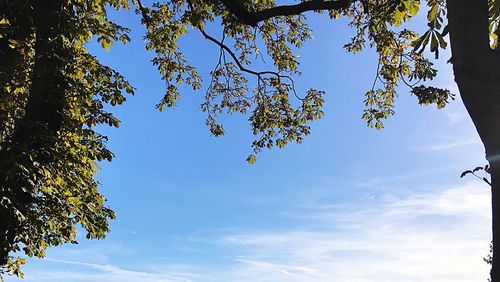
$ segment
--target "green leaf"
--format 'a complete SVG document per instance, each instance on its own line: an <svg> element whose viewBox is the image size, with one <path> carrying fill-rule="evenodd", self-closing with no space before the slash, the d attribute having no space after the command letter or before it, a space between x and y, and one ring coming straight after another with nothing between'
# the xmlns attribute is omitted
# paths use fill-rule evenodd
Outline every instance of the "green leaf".
<svg viewBox="0 0 500 282"><path fill-rule="evenodd" d="M246 160L249 164L253 165L256 161L256 156L254 155L249 155Z"/></svg>
<svg viewBox="0 0 500 282"><path fill-rule="evenodd" d="M437 14L439 10L439 2L436 0L432 1L428 1L428 5L430 5L430 9L431 8L428 13L427 18L429 22L434 21L436 18Z"/></svg>
<svg viewBox="0 0 500 282"><path fill-rule="evenodd" d="M439 43L439 47L443 49L446 49L447 45L447 43L444 39L442 35L443 34L437 33L435 33L437 40L438 38Z"/></svg>

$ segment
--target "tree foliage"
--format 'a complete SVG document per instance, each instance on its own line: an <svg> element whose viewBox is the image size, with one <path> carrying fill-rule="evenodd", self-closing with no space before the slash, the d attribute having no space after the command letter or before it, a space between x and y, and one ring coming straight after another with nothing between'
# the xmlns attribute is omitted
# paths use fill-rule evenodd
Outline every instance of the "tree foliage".
<svg viewBox="0 0 500 282"><path fill-rule="evenodd" d="M0 62L0 121L2 130L0 136L0 229L1 273L21 274L19 267L25 260L5 255L22 250L29 257L44 257L46 247L76 242L76 224L80 224L87 232L87 238L103 238L108 229L108 219L114 218L114 213L106 206L104 197L100 194L94 176L98 167L98 161L112 159L113 155L106 147L107 138L94 130L97 125L102 124L118 127L119 121L104 109L106 104L117 105L125 101L124 92L133 93L133 89L119 73L103 65L85 49L85 44L94 37L105 48L117 41L128 41L128 30L109 21L105 11L110 6L117 8L129 8L127 1L46 1L1 1L0 3Z"/></svg>
<svg viewBox="0 0 500 282"><path fill-rule="evenodd" d="M108 219L114 218L114 213L107 207L94 178L100 160L112 160L113 155L106 147L107 138L94 130L101 124L118 127L119 121L105 107L123 104L126 93L133 94L134 89L118 72L104 65L86 49L86 44L94 39L106 50L117 42L128 42L128 29L111 22L107 16L108 8L129 10L131 3L147 29L145 48L155 53L152 61L166 82L165 93L156 107L160 110L174 106L181 95L179 85L185 84L196 90L206 91L201 109L206 115L206 123L213 136L222 136L225 131L218 118L225 114L248 114L252 132L255 136L248 162L255 162L257 154L264 148L282 148L291 142L301 143L305 135L310 133L310 122L321 118L325 92L314 88L298 94L293 83L300 76L298 49L313 36L304 13L310 11L328 16L334 21L340 18L346 18L355 35L343 46L348 52L357 53L372 47L378 56L378 67L372 86L365 94L363 118L371 128L383 128L383 120L394 114L398 86L407 85L419 104L433 104L442 109L454 96L450 91L427 85L438 74L427 54L438 58L440 50L447 47L446 6L444 0L431 0L424 2L416 0L380 0L294 1L289 5L281 5L281 1L267 0L171 0L143 4L140 0L14 0L0 0L0 221L0 263L3 267L0 272L21 275L19 268L24 260L7 255L22 251L28 256L44 257L46 247L76 242L76 226L81 225L87 232L87 238L103 238L108 229ZM184 54L179 40L189 32L197 32L220 49L207 82L203 83L195 65L204 62L190 62ZM500 5L497 1L489 0L489 15L491 47L497 48ZM428 29L420 34L407 25L422 9L426 5ZM257 70L257 62L265 57L273 62L271 69ZM221 27L220 36L214 36L207 32L209 25Z"/></svg>
<svg viewBox="0 0 500 282"><path fill-rule="evenodd" d="M309 122L321 118L324 92L317 89L311 89L305 93L296 93L293 80L300 76L298 50L306 40L311 39L311 31L302 12L310 10L320 13L327 11L330 18L335 19L346 17L356 34L344 46L347 51L354 53L361 52L366 46L374 48L378 55L378 70L372 86L365 94L365 110L362 117L370 127L382 128L384 119L394 114L394 106L397 95L396 90L399 84L408 85L420 104L436 104L438 108L444 107L454 96L448 90L427 86L422 83L434 78L437 73L432 64L424 55L424 50L428 45L437 58L440 48L446 48L443 31L444 4L440 1L429 1L429 30L421 36L404 25L419 13L420 1L306 1L296 4L297 9L285 11L274 1L222 1L187 0L158 2L147 8L139 0L138 5L148 32L146 36L148 49L154 50L157 56L153 61L167 82L166 93L157 107L162 110L166 107L172 107L180 96L178 85L186 83L196 90L201 87L201 79L193 63L187 62L178 41L188 31L201 32L204 37L220 47L220 54L211 75L202 109L207 115L206 122L214 136L224 135L224 127L217 121L220 114L250 113L250 123L256 139L252 143L254 153L259 153L262 148L283 147L290 142L301 143L304 136L310 133ZM262 49L275 65L272 70L257 71L251 68L262 56ZM222 35L219 40L205 32L206 26L213 23L222 25ZM252 153L247 160L252 163L256 158Z"/></svg>

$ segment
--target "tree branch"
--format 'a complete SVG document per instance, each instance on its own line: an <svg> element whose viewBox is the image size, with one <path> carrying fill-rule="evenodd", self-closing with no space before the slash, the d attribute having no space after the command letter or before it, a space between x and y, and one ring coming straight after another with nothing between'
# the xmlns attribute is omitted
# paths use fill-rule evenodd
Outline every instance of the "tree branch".
<svg viewBox="0 0 500 282"><path fill-rule="evenodd" d="M153 24L152 20L149 15L148 12L147 8L145 8L141 1L142 0L136 0L137 5L140 12L147 27L149 27Z"/></svg>
<svg viewBox="0 0 500 282"><path fill-rule="evenodd" d="M259 11L248 11L244 6L240 0L220 0L227 9L242 23L252 26L256 26L259 22L278 16L285 16L298 15L307 11L320 10L340 10L348 8L355 0L339 0L335 1L313 0L304 2L294 5L282 5Z"/></svg>
<svg viewBox="0 0 500 282"><path fill-rule="evenodd" d="M257 76L258 80L260 81L263 75L271 75L276 77L280 79L284 78L289 80L291 84L291 89L296 98L300 100L305 100L296 93L294 82L290 76L281 74L277 72L273 71L260 71L260 72L249 69L242 65L234 52L227 46L223 42L216 39L205 32L203 28L199 27L197 28L202 34L205 38L213 42L221 48L222 55L224 51L228 53L241 71Z"/></svg>
<svg viewBox="0 0 500 282"><path fill-rule="evenodd" d="M199 27L198 28L205 38L213 42L228 53L232 58L235 62L241 71L258 76L264 75L266 74L273 75L279 77L288 77L273 71L265 71L259 72L251 70L243 66L236 56L232 50L223 43L206 33L203 28Z"/></svg>

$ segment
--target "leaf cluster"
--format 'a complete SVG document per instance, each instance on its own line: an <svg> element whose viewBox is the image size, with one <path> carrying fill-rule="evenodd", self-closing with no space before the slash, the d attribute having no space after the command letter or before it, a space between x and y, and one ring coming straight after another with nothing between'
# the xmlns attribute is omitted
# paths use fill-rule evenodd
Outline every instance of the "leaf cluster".
<svg viewBox="0 0 500 282"><path fill-rule="evenodd" d="M148 29L146 37L148 49L155 51L156 55L153 60L166 82L166 93L158 105L159 110L174 106L180 97L179 86L184 83L196 90L201 87L201 77L194 66L188 62L179 46L179 39L190 30L197 30L220 47L220 54L215 67L210 73L210 80L201 109L207 113L206 123L214 136L224 135L224 126L217 121L222 114L251 113L249 120L253 133L258 137L252 144L254 153L258 153L264 147L271 148L276 145L281 148L291 141L302 142L302 136L309 134L310 129L307 123L322 116L323 92L312 89L301 98L296 92L292 76L298 76L298 56L294 53L296 49L301 47L304 41L311 38L311 32L305 21L305 17L301 15L274 17L264 21L255 27L249 26L242 23L218 1L196 1L168 1L153 4L151 8L146 8L139 2L138 12L142 14L144 23ZM257 71L250 69L257 59L264 59L261 49L266 50L265 55L272 60L275 70ZM275 7L275 1L243 1L247 10L256 11ZM206 33L205 26L217 21L223 25L222 39L216 39ZM300 105L294 106L293 96Z"/></svg>
<svg viewBox="0 0 500 282"><path fill-rule="evenodd" d="M421 85L415 86L422 81L432 80L437 74L437 70L433 66L432 62L425 57L423 51L430 43L430 51L437 55L439 51L436 47L447 48L442 35L436 31L441 28L443 10L440 1L428 1L427 4L429 8L428 19L430 29L420 37L416 32L405 27L410 20L417 15L420 9L420 1L410 0L399 0L397 1L364 1L353 5L347 10L343 11L343 15L351 19L350 26L356 29L356 34L345 47L347 51L354 53L362 51L368 43L377 52L379 59L375 77L371 89L365 93L365 109L362 118L367 121L368 125L378 129L383 128L383 120L394 114L394 110L398 88L401 84L410 87L412 93L416 95L420 104L435 104L440 108L445 106L451 96L448 90ZM441 43L436 45L436 41Z"/></svg>

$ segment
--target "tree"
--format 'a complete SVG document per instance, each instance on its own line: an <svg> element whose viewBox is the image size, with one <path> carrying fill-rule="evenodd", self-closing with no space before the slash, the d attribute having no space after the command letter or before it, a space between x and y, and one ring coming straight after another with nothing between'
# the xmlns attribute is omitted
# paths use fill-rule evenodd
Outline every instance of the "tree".
<svg viewBox="0 0 500 282"><path fill-rule="evenodd" d="M0 256L1 274L6 272L22 276L19 267L25 260L8 255L21 249L28 256L44 257L46 247L69 242L75 243L77 223L87 230L87 238L102 238L108 230L108 218L114 218L114 213L105 204L105 200L98 190L93 176L97 168L97 161L112 158L112 153L105 148L106 138L92 129L99 124L118 126L119 121L103 109L105 104L121 104L125 99L121 91L132 93L133 89L117 72L100 64L96 58L87 52L84 45L95 35L105 48L115 40L127 41L126 29L111 23L106 16L106 5L118 8L128 8L126 1L21 1L3 1L0 4L0 119L1 126L0 143Z"/></svg>
<svg viewBox="0 0 500 282"><path fill-rule="evenodd" d="M346 16L357 33L345 46L346 50L354 53L362 51L366 45L373 47L379 56L377 73L372 88L366 92L364 118L370 127L382 128L384 119L393 114L397 85L406 84L420 104L435 104L442 109L454 96L450 91L423 84L438 75L424 52L427 48L437 58L441 49L447 48L448 33L455 78L463 101L474 123L485 148L490 167L492 191L493 235L492 281L500 280L500 195L495 189L500 183L500 98L498 84L498 24L500 17L500 2L492 0L427 0L428 31L420 35L406 26L421 10L419 0L320 0L296 1L289 5L282 5L272 0L167 0L149 6L135 0L133 4L147 29L146 48L155 52L154 62L167 85L165 94L157 106L160 110L174 106L180 95L177 85L184 83L197 90L202 87L201 78L196 69L183 55L179 40L186 32L198 32L221 49L211 75L202 108L207 115L206 122L214 136L224 135L224 127L216 121L221 114L250 113L249 121L256 139L252 142L253 154L246 159L252 164L262 148L283 147L290 142L299 142L310 133L309 122L322 117L323 91L311 89L302 95L295 91L294 80L299 76L297 50L311 35L304 12L327 13L333 20ZM88 232L88 238L102 238L107 230L107 220L115 215L105 205L93 177L99 160L112 158L112 153L105 148L105 138L92 129L100 123L118 126L118 121L102 108L104 104L121 104L125 99L121 91L133 93L133 88L116 72L102 65L86 51L85 45L94 35L104 48L120 40L126 43L128 30L109 21L106 15L106 6L128 9L127 0L51 0L43 5L32 0L13 1L1 0L0 5L0 34L1 78L0 115L1 128L0 147L0 220L1 251L0 260L5 272L18 274L21 262L8 255L22 247L27 255L43 256L46 247L75 241L75 224L81 224ZM267 56L274 62L273 70L254 70L252 56ZM222 28L220 39L210 34L205 27L212 23L220 24ZM263 55L259 46L266 48Z"/></svg>

